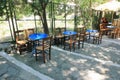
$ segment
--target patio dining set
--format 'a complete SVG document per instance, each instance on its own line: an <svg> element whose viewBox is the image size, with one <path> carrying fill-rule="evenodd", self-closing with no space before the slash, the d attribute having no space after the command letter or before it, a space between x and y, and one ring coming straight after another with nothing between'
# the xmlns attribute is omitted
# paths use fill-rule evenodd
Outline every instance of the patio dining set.
<svg viewBox="0 0 120 80"><path fill-rule="evenodd" d="M102 33L108 36L110 38L114 38L112 39L119 38L120 38L120 19L114 19L113 22L106 26L105 25L101 23L99 26L100 27L100 31L104 32Z"/></svg>
<svg viewBox="0 0 120 80"><path fill-rule="evenodd" d="M108 36L110 38L116 38L120 37L120 27L116 27L115 22L114 22L109 25L107 25L107 28L103 28L103 25L100 24L99 26L100 30L86 29L86 27L79 27L75 30L77 31L67 30L65 29L67 28L61 27L63 28L58 27L60 28L55 28L54 31L54 35L50 35L43 33L35 33L34 28L22 30L15 31L15 35L16 43L16 51L19 51L20 55L21 55L24 50L26 50L32 53L32 54L30 55L35 56L36 62L38 59L37 57L40 52L43 57L43 61L45 64L47 56L46 56L47 54L50 61L51 57L51 45L54 45L58 47L61 46L60 48L65 49L63 50L67 50L71 52L71 51L75 51L75 49L85 48L84 47L84 42L95 44L101 44L102 42L102 37L104 34Z"/></svg>
<svg viewBox="0 0 120 80"><path fill-rule="evenodd" d="M67 47L69 51L75 51L76 47L77 44L78 49L83 48L84 46L84 42L86 41L90 42L91 39L93 44L94 43L100 44L102 40L101 32L99 32L96 30L86 30L86 28L84 27L81 28L78 28L77 31L66 30L65 28L56 28L55 31L55 35L51 35L53 36L43 33L35 33L33 27L32 29L28 29L15 31L16 45L16 51L19 51L20 55L22 55L22 52L27 50L28 51L32 53L32 54L30 55L35 56L35 60L37 61L38 59L38 55L40 55L44 58L43 59L44 64L47 60L46 58L51 59L51 45L54 45L59 46L59 45L63 46L63 49L66 50L67 50Z"/></svg>

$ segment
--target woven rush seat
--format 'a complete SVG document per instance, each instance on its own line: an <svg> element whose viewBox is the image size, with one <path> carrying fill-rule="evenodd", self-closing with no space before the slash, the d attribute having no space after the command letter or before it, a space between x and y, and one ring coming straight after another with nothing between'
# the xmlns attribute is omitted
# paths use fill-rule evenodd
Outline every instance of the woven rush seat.
<svg viewBox="0 0 120 80"><path fill-rule="evenodd" d="M44 42L44 48L43 45L39 46L36 47L37 50L42 50L45 49L43 50L49 49L50 45L49 47L49 44L45 44Z"/></svg>
<svg viewBox="0 0 120 80"><path fill-rule="evenodd" d="M17 46L17 50L18 50L21 56L22 52L22 51L27 50L27 46L28 48L27 43L28 42L25 38L25 31L23 30L17 30L19 31L15 31L15 37Z"/></svg>
<svg viewBox="0 0 120 80"><path fill-rule="evenodd" d="M47 59L45 58L47 58L46 55L50 56L49 57L49 61L51 58L51 44L52 36L49 36L49 37L42 39L42 41L39 40L38 42L38 46L36 46L35 51L36 51L35 54L36 62L37 60L37 54L42 54L43 58L43 62L45 63Z"/></svg>

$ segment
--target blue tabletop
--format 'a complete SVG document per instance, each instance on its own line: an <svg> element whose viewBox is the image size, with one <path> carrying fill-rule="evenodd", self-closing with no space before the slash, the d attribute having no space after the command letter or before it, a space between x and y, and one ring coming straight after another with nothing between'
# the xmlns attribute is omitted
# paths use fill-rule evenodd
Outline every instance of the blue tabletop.
<svg viewBox="0 0 120 80"><path fill-rule="evenodd" d="M63 34L66 35L72 35L77 34L77 32L71 31L64 31Z"/></svg>
<svg viewBox="0 0 120 80"><path fill-rule="evenodd" d="M29 39L32 40L37 40L42 39L48 37L48 34L42 33L35 33L30 35L29 34Z"/></svg>
<svg viewBox="0 0 120 80"><path fill-rule="evenodd" d="M87 30L87 32L98 32L98 30L93 30L89 29L91 30Z"/></svg>

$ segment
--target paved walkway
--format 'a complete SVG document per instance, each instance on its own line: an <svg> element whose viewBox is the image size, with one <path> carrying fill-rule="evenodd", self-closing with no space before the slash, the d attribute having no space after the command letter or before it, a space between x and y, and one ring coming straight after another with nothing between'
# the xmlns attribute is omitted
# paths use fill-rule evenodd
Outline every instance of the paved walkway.
<svg viewBox="0 0 120 80"><path fill-rule="evenodd" d="M85 48L77 50L75 52L71 52L67 51L55 46L52 46L52 60L48 61L45 65L43 62L40 57L39 61L35 61L35 58L30 55L32 53L23 53L23 55L15 54L10 54L8 55L3 52L1 53L0 51L1 58L0 56L1 62L0 67L3 62L5 64L6 64L10 67L14 67L14 66L19 67L14 70L17 74L14 74L13 79L14 78L16 80L17 78L21 80L41 80L39 79L46 80L53 80L51 79L58 80L120 80L120 40L108 39L103 39L103 40L102 44L98 45L91 44L87 43L85 43ZM4 74L2 72L2 76L0 73L0 78L5 79L4 76ZM22 71L24 71L24 77L19 75L23 75ZM7 73L9 72L7 68ZM25 75L28 75L27 78ZM16 75L18 77L14 77ZM10 78L8 77L9 79L7 80L10 80ZM13 66L10 65L11 63ZM33 78L30 77L33 76ZM7 63L4 62L6 61ZM11 68L10 70L12 70ZM1 71L3 72L5 71ZM11 73L10 75L12 75ZM31 74L29 75L27 74ZM12 78L11 80L13 80ZM7 56L9 57L6 57ZM1 70L1 67L0 68Z"/></svg>
<svg viewBox="0 0 120 80"><path fill-rule="evenodd" d="M21 62L15 59L15 58L8 55L4 52L0 52L0 80L51 80L53 79L49 77L42 74L28 66Z"/></svg>
<svg viewBox="0 0 120 80"><path fill-rule="evenodd" d="M41 80L39 78L24 70L14 64L10 62L4 58L0 56L0 80Z"/></svg>

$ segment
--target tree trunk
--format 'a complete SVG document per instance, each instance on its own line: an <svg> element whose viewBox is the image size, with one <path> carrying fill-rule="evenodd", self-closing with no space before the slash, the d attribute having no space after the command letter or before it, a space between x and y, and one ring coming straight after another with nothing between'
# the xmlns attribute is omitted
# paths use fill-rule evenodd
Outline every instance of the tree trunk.
<svg viewBox="0 0 120 80"><path fill-rule="evenodd" d="M49 31L47 22L46 15L46 11L44 7L43 14L43 20L42 18L43 22L42 20L44 32L47 34L49 34Z"/></svg>

